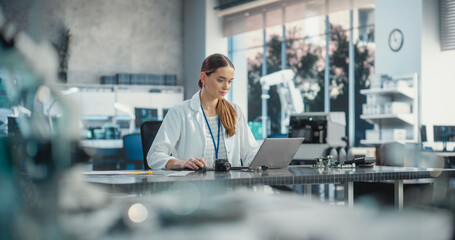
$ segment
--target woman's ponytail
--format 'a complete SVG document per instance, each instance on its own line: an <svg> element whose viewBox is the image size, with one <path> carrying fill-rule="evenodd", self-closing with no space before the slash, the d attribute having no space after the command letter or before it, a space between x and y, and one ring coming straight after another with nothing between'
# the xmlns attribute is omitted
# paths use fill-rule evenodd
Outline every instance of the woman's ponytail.
<svg viewBox="0 0 455 240"><path fill-rule="evenodd" d="M227 136L230 137L234 135L236 131L236 121L237 113L233 107L227 100L223 99L222 99L220 100L219 100L216 107L216 111L220 118L220 120L224 127L225 127Z"/></svg>

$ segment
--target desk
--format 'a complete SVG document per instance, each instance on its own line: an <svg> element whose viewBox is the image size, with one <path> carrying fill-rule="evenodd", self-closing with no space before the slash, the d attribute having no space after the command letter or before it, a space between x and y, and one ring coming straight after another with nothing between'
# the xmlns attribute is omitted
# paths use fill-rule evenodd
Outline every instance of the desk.
<svg viewBox="0 0 455 240"><path fill-rule="evenodd" d="M71 237L75 239L189 239L246 239L250 240L295 239L352 240L412 239L416 240L439 239L453 239L453 213L435 210L423 212L424 209L409 209L399 212L388 209L378 209L373 206L362 206L352 209L333 206L294 194L267 194L263 192L240 189L207 195L191 188L186 191L168 191L158 194L124 197L115 197L91 211L77 212L64 212L59 220L64 227L63 231L71 233Z"/></svg>
<svg viewBox="0 0 455 240"><path fill-rule="evenodd" d="M335 168L319 169L310 167L296 166L290 166L286 169L276 169L265 172L245 171L239 170L223 173L210 171L203 173L193 172L183 177L172 177L166 176L173 171L157 171L152 175L119 175L107 174L103 175L85 174L85 181L104 185L117 192L139 193L149 191L156 192L166 190L177 182L193 183L203 187L224 186L232 187L239 186L270 185L280 186L287 185L305 185L343 183L345 184L345 201L348 206L353 207L354 191L353 182L379 182L389 180L395 180L395 204L398 209L402 209L403 205L403 180L410 179L421 179L451 177L455 177L455 169L418 168L408 167L398 167L376 166L372 168Z"/></svg>

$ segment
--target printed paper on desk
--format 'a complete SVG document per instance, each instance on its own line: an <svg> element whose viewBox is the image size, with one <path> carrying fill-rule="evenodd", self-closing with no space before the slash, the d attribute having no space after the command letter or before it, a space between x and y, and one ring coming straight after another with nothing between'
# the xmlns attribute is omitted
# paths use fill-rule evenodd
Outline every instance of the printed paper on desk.
<svg viewBox="0 0 455 240"><path fill-rule="evenodd" d="M167 175L167 176L172 177L182 177L194 172L195 171L179 171L172 173Z"/></svg>
<svg viewBox="0 0 455 240"><path fill-rule="evenodd" d="M154 172L150 171L146 171L128 170L116 170L112 171L87 171L82 173L85 175L129 175L134 174L132 175L139 174L148 175L155 174Z"/></svg>

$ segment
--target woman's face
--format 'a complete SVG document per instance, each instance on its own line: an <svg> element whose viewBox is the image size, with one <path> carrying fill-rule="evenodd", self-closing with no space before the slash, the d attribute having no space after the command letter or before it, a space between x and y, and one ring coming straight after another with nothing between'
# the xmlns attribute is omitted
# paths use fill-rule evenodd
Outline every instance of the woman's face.
<svg viewBox="0 0 455 240"><path fill-rule="evenodd" d="M201 73L201 79L204 84L205 82L205 89L209 95L211 95L213 98L222 99L226 96L231 87L232 82L234 77L234 69L228 66L226 67L220 67L214 72L209 75L205 74L206 73Z"/></svg>

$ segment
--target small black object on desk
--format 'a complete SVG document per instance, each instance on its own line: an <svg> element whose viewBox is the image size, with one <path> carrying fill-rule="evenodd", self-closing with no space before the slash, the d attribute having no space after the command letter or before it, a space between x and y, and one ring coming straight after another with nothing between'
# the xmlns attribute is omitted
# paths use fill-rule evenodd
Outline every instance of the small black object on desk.
<svg viewBox="0 0 455 240"><path fill-rule="evenodd" d="M200 168L197 170L196 171L196 172L200 172L204 173L207 172L207 167L203 166L205 167Z"/></svg>
<svg viewBox="0 0 455 240"><path fill-rule="evenodd" d="M375 158L371 157L360 157L358 158L354 158L353 160L349 160L345 161L345 164L350 164L354 163L357 167L373 167L376 160Z"/></svg>
<svg viewBox="0 0 455 240"><path fill-rule="evenodd" d="M199 169L196 170L188 168L185 168L182 170L187 171L192 171L204 173L207 172L207 167L206 168L205 166L201 168L200 166Z"/></svg>
<svg viewBox="0 0 455 240"><path fill-rule="evenodd" d="M231 169L231 165L227 159L216 159L215 162L215 171L221 172L228 171Z"/></svg>

